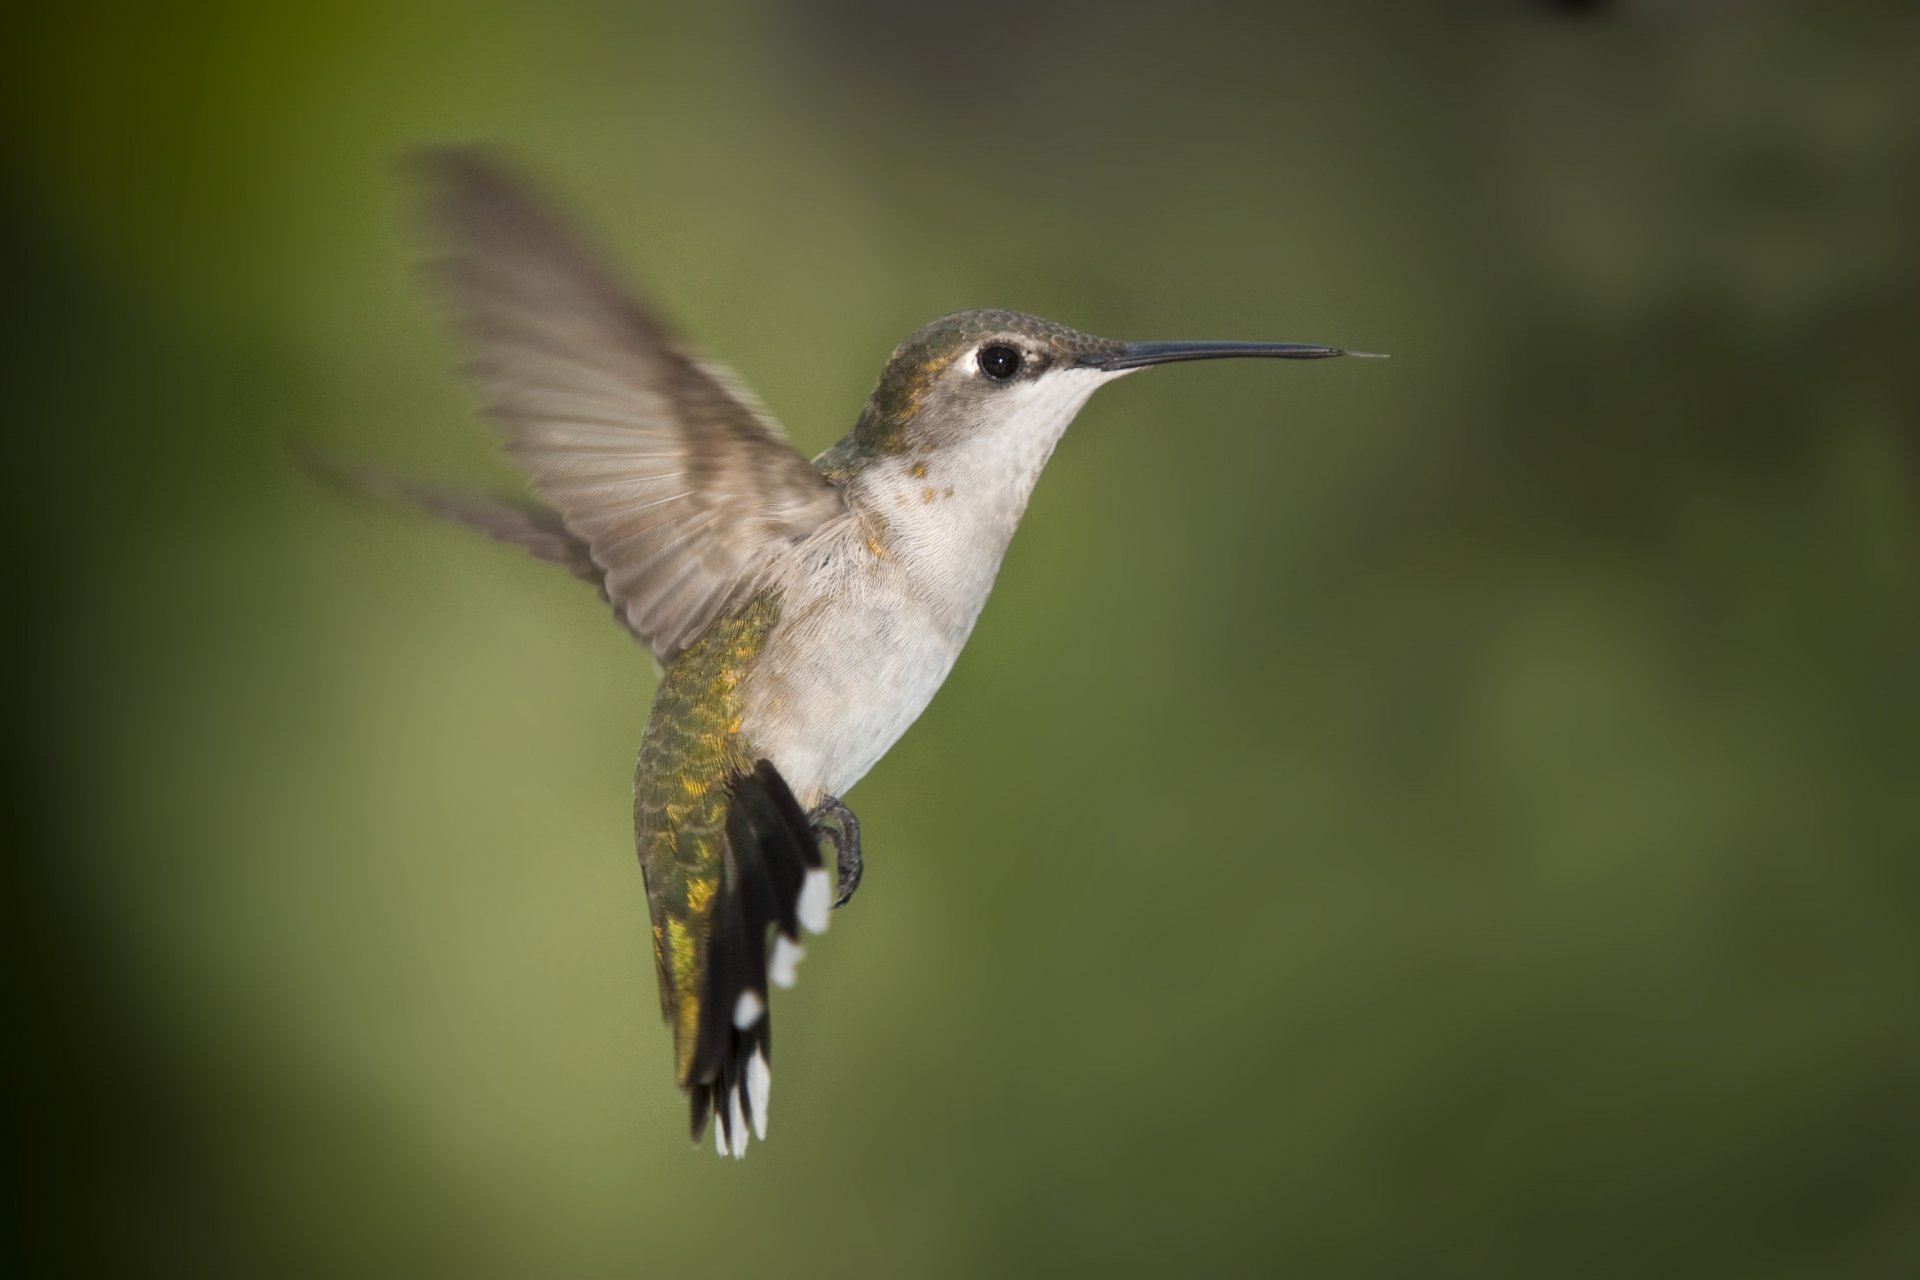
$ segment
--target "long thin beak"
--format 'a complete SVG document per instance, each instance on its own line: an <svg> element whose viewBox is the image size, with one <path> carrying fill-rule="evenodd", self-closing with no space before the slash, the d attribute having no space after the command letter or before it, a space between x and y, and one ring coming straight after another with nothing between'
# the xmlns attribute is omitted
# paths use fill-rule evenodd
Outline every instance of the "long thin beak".
<svg viewBox="0 0 1920 1280"><path fill-rule="evenodd" d="M1248 358L1315 359L1346 356L1382 358L1374 353L1351 351L1318 345L1295 343L1221 342L1190 341L1186 342L1137 342L1125 344L1117 351L1106 354L1087 354L1077 361L1081 367L1117 372L1170 362L1226 358Z"/></svg>

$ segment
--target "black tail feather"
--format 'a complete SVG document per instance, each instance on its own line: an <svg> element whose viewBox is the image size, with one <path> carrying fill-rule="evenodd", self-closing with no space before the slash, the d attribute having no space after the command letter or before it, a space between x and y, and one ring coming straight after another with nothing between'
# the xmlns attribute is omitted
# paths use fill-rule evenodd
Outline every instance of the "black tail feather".
<svg viewBox="0 0 1920 1280"><path fill-rule="evenodd" d="M816 836L788 786L770 761L761 760L753 771L734 778L727 820L727 856L710 917L704 985L697 1036L688 1082L693 1138L700 1141L710 1117L718 1127L720 1150L740 1155L749 1139L747 1129L764 1130L764 1082L756 1090L754 1072L765 1072L771 1064L770 989L767 949L769 934L776 928L789 944L798 945L801 925L798 901L809 874L823 867Z"/></svg>

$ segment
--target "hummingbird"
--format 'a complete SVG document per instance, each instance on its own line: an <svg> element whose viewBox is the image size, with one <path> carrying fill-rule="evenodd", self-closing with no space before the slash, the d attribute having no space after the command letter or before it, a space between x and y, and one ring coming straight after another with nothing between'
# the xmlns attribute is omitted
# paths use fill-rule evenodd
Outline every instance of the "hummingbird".
<svg viewBox="0 0 1920 1280"><path fill-rule="evenodd" d="M805 934L820 934L861 883L860 824L842 799L926 709L969 637L1045 463L1086 400L1102 385L1153 365L1223 358L1311 359L1368 354L1297 342L1114 341L1012 310L964 310L926 323L894 349L847 435L810 462L734 374L688 349L648 304L526 186L486 153L461 149L423 155L429 231L439 246L428 273L473 357L467 369L539 503L476 497L408 483L384 486L584 579L661 668L635 765L633 812L663 1018L671 1031L675 1079L689 1100L694 1143L712 1123L717 1151L737 1157L766 1132L771 1074L770 989L793 984Z"/></svg>

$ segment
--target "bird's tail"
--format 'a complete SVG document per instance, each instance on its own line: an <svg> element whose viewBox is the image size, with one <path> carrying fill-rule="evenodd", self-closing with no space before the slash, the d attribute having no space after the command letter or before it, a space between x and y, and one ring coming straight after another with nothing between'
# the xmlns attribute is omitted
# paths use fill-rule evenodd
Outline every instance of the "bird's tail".
<svg viewBox="0 0 1920 1280"><path fill-rule="evenodd" d="M716 1127L716 1145L723 1154L743 1155L751 1132L764 1140L771 1057L769 985L791 986L801 952L801 930L824 932L831 903L830 883L813 830L783 779L768 761L762 760L753 770L731 779L725 824L726 855L709 916L697 1022L682 1083L690 1098L693 1139L699 1141L711 1116Z"/></svg>

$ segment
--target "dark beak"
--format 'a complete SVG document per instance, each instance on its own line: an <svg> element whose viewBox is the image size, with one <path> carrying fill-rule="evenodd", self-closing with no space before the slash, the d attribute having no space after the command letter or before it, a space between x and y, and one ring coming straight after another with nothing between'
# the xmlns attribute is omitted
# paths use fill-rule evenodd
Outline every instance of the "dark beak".
<svg viewBox="0 0 1920 1280"><path fill-rule="evenodd" d="M1350 351L1324 346L1297 343L1199 342L1138 342L1124 344L1116 350L1082 355L1077 362L1080 367L1116 372L1179 361L1231 358L1317 359L1344 356L1379 358L1373 353Z"/></svg>

